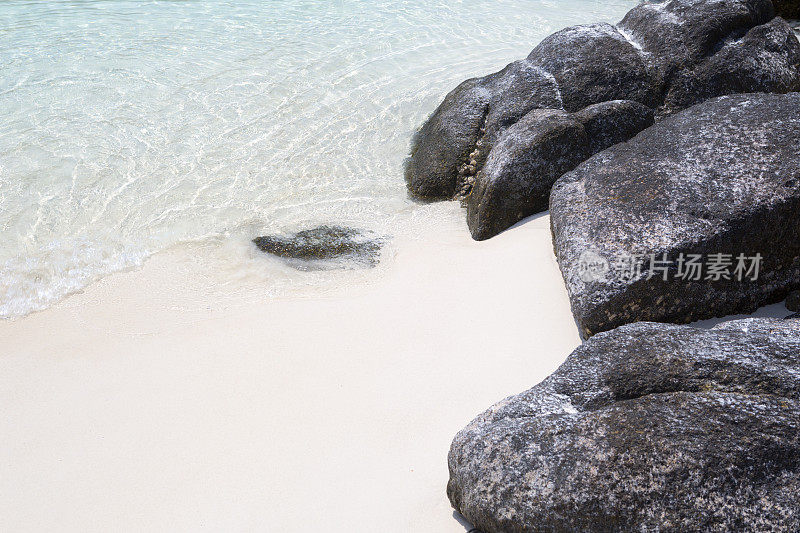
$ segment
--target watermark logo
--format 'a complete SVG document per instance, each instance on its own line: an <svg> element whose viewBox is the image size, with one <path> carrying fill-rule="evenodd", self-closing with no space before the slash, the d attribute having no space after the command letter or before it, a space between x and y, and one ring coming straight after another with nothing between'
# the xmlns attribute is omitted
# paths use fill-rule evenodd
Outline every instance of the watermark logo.
<svg viewBox="0 0 800 533"><path fill-rule="evenodd" d="M756 281L760 274L763 258L759 252L753 255L741 254L737 255L720 253L704 254L680 254L673 258L666 253L659 254L625 254L608 259L594 251L586 250L579 257L577 268L580 279L586 282L598 281L610 278L625 281L659 278L665 281L671 280L696 281L747 280Z"/></svg>
<svg viewBox="0 0 800 533"><path fill-rule="evenodd" d="M610 269L609 261L599 254L590 250L586 250L580 255L578 265L578 273L580 278L585 282L599 281L605 279Z"/></svg>

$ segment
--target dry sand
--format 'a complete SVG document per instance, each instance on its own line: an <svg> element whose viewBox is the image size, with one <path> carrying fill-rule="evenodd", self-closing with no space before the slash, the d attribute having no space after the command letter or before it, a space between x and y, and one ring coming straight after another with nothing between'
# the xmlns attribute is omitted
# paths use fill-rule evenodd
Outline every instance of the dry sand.
<svg viewBox="0 0 800 533"><path fill-rule="evenodd" d="M139 270L110 276L45 311L0 324L3 351L0 355L0 516L6 530L161 530L465 532L446 499L446 456L452 436L479 412L502 398L529 388L552 372L580 342L552 250L548 217L541 215L483 244L471 241L463 225L395 243L396 254L375 282L353 284L337 294L313 298L268 298L252 280L233 286L190 250L176 250L153 257Z"/></svg>
<svg viewBox="0 0 800 533"><path fill-rule="evenodd" d="M453 514L445 495L447 453L452 436L479 412L502 398L529 388L552 372L580 342L553 254L547 216L535 217L487 242L471 241L456 206L456 222L395 243L396 256L374 274L342 273L340 289L325 297L267 298L257 277L232 282L229 270L190 247L155 256L140 270L110 276L48 310L18 320L0 322L0 436L0 522L7 531L173 531L220 530L231 531L464 532L467 527ZM782 303L759 310L758 316L785 316ZM706 328L722 320L701 322Z"/></svg>

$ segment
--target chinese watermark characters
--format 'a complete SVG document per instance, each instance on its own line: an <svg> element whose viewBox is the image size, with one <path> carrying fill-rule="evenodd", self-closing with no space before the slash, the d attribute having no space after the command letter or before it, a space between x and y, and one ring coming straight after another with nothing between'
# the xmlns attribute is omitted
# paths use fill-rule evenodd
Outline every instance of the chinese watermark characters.
<svg viewBox="0 0 800 533"><path fill-rule="evenodd" d="M578 267L579 277L586 282L614 279L625 281L659 278L665 281L673 280L690 281L757 281L764 257L759 253L753 255L716 253L708 254L689 254L681 253L671 258L668 253L656 254L636 254L622 255L608 259L593 251L584 251L579 258Z"/></svg>

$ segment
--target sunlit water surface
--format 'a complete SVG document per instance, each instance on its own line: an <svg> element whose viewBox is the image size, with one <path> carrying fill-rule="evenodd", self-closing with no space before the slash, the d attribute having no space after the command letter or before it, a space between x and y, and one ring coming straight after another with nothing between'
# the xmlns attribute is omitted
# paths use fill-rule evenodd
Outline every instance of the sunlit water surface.
<svg viewBox="0 0 800 533"><path fill-rule="evenodd" d="M464 78L485 74L525 55L544 36L565 26L600 20L617 21L635 2L616 0L380 1L376 0L162 1L83 0L7 1L0 2L0 111L0 317L18 316L44 307L108 273L137 266L150 255L182 243L214 243L249 251L241 258L256 257L248 241L255 236L333 222L395 235L410 231L414 224L435 224L442 211L412 203L407 197L401 171L411 135L447 92ZM277 271L264 277L266 293L289 285L319 282L308 273ZM266 262L257 268L279 268Z"/></svg>

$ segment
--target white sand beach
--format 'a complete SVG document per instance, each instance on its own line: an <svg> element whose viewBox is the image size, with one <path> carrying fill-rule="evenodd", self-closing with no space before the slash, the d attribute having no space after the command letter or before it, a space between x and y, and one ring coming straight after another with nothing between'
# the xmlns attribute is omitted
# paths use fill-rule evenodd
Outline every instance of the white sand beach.
<svg viewBox="0 0 800 533"><path fill-rule="evenodd" d="M623 251L643 235L642 250L660 251L709 251L716 268L708 289L685 275L672 297L649 260L651 286L632 278L630 302L615 284L588 284L576 301L613 305L615 323L652 316L681 319L722 313L796 289L798 247L776 253L800 231L768 232L797 209L797 167L789 156L799 135L796 95L735 95L739 91L798 91L797 44L768 2L679 2L638 4L632 0L546 2L255 2L85 2L34 0L0 4L0 55L6 68L0 87L0 360L0 531L202 531L462 533L472 527L449 505L447 452L456 433L491 404L530 388L551 374L581 342L554 253L548 212L508 225L551 204L562 264L595 257L591 234ZM754 350L745 362L726 357L737 345L710 342L684 363L653 347L654 369L630 388L610 389L599 378L587 400L570 410L561 387L545 391L538 415L551 420L554 396L572 425L552 425L564 439L538 458L513 448L505 458L488 446L470 473L478 506L459 500L459 508L487 530L529 529L552 519L557 530L573 519L580 529L678 523L666 511L688 512L685 524L762 524L795 512L780 484L774 502L757 490L797 468L784 458L797 444L776 444L773 412L797 420L795 406L751 415L771 422L762 439L708 438L705 410L685 433L687 394L703 395L709 413L752 434L754 425L729 416L740 405L761 409L755 399L715 402L711 395L774 396L744 371L767 360ZM310 242L315 231L336 237L325 251L357 248L343 234L382 257L375 268L327 263L284 262L257 249L254 242ZM738 286L720 270L746 243L764 265L778 265L766 281ZM609 343L565 384L582 383L605 354L642 352L626 329L625 349ZM552 429L497 440L493 432L468 434L482 442L538 442ZM596 405L615 409L605 431L580 419ZM569 460L602 481L579 497L590 476L564 485ZM723 363L742 369L734 380L707 390ZM785 317L796 293L786 303L767 306L750 316ZM667 455L656 436L664 425L650 413L671 421ZM469 206L469 230L459 202L417 202L411 198L460 199ZM612 433L620 444L582 448L572 442L601 441ZM575 305L586 332L604 331L614 323L589 324ZM623 372L651 364L641 358L620 363ZM725 467L728 439L742 455ZM537 479L509 499L515 479ZM484 491L486 456L496 485ZM659 365L682 368L661 380ZM645 420L647 431L633 429L627 420ZM737 316L698 322L706 328ZM798 374L781 360L783 375ZM515 467L500 477L496 465ZM521 409L537 403L525 395Z"/></svg>
<svg viewBox="0 0 800 533"><path fill-rule="evenodd" d="M415 239L393 243L396 252L377 281L320 298L270 298L262 296L256 282L241 282L235 291L210 261L179 248L153 257L139 270L112 275L47 310L0 324L3 349L0 355L0 465L0 515L6 530L145 530L370 531L463 532L444 494L447 478L446 455L453 435L478 413L505 396L527 389L552 372L580 342L552 249L548 216L539 216L487 242L473 242L462 224L439 228Z"/></svg>

